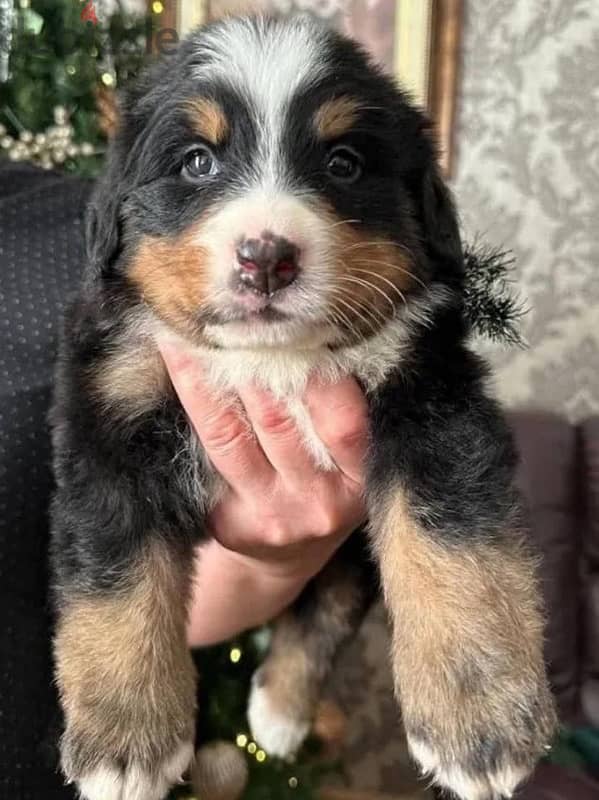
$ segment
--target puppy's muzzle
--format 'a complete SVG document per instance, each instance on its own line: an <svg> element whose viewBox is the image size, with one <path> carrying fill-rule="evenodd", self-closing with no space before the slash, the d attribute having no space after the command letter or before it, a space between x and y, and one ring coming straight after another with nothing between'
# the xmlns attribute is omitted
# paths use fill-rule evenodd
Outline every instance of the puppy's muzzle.
<svg viewBox="0 0 599 800"><path fill-rule="evenodd" d="M236 252L237 263L233 280L235 289L239 291L248 290L262 295L269 296L293 283L296 279L300 270L299 248L287 239L268 231L263 231L259 238L242 238L237 245Z"/></svg>

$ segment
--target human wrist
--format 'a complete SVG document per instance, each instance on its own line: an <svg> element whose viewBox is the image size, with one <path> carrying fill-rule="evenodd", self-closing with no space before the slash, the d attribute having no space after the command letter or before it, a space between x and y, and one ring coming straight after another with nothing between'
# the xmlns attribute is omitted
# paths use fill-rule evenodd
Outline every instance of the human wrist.
<svg viewBox="0 0 599 800"><path fill-rule="evenodd" d="M308 579L297 570L286 570L276 563L270 567L262 561L228 549L213 539L198 550L188 630L189 645L196 647L208 646L233 637L248 629L264 624L280 613L294 601L301 591Z"/></svg>

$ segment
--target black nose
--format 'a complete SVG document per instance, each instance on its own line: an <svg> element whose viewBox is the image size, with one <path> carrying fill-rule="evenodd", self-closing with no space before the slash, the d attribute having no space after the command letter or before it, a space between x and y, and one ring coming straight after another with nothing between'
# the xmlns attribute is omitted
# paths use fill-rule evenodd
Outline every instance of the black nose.
<svg viewBox="0 0 599 800"><path fill-rule="evenodd" d="M297 246L283 237L277 236L268 231L264 231L259 238L252 239L246 238L239 242L236 251L237 260L239 265L238 278L241 287L246 287L259 293L269 295L291 284L295 279L299 271L299 250Z"/></svg>

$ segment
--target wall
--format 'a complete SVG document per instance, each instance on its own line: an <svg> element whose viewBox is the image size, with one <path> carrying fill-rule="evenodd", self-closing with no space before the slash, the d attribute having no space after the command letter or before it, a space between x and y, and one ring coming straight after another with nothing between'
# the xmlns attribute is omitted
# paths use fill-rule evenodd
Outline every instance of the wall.
<svg viewBox="0 0 599 800"><path fill-rule="evenodd" d="M551 408L577 419L599 410L599 3L595 0L468 0L457 132L458 149L454 185L466 233L482 232L491 242L511 248L517 256L517 279L530 310L522 324L529 346L527 350L494 352L499 396L511 405Z"/></svg>

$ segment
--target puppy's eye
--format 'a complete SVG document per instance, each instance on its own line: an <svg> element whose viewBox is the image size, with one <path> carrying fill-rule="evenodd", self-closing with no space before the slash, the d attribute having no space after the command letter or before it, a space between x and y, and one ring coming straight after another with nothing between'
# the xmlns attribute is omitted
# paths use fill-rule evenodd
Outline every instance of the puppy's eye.
<svg viewBox="0 0 599 800"><path fill-rule="evenodd" d="M358 153L346 146L340 146L332 149L328 154L326 167L328 172L331 177L340 182L350 183L355 181L362 175L362 160Z"/></svg>
<svg viewBox="0 0 599 800"><path fill-rule="evenodd" d="M204 146L198 146L189 151L185 156L182 169L183 174L190 178L195 179L217 174L219 167L217 160L208 148Z"/></svg>

